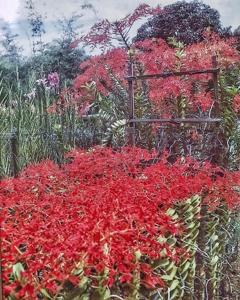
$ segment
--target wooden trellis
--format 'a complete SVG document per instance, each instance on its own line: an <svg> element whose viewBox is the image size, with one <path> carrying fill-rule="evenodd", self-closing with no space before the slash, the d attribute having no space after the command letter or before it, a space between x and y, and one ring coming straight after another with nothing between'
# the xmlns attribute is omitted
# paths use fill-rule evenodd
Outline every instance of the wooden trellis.
<svg viewBox="0 0 240 300"><path fill-rule="evenodd" d="M219 117L210 118L212 117L186 118L137 118L135 114L134 86L134 82L141 80L148 80L160 78L167 78L171 76L178 76L202 74L212 74L213 85L214 107L218 114L220 111L220 106L218 84L220 69L218 65L216 56L212 56L212 68L203 70L189 70L178 72L171 71L158 74L149 74L134 76L134 64L132 60L129 65L129 74L127 78L129 89L128 108L129 114L128 118L127 139L129 145L134 146L135 144L136 128L136 124L148 124L152 123L165 124L173 124L177 125L186 124L219 124L223 119ZM205 292L209 295L209 299L215 299L214 295L215 291L214 283L208 281L205 287L199 279L202 273L203 258L201 253L204 251L206 242L205 237L207 233L207 227L210 223L215 229L215 219L206 219L207 213L207 205L200 204L202 209L198 212L202 219L199 219L200 229L196 240L198 244L198 250L195 255L197 280L194 279L193 284L196 299L202 299ZM149 160L150 164L157 160ZM190 299L188 294L185 299ZM222 290L224 291L224 286L221 286ZM222 285L222 278L219 284ZM217 153L218 156L221 153ZM239 119L237 121L239 124ZM210 276L209 274L205 276Z"/></svg>
<svg viewBox="0 0 240 300"><path fill-rule="evenodd" d="M211 123L220 123L222 118L172 118L174 119L166 118L136 118L135 115L134 87L134 82L136 81L162 78L166 78L174 76L178 76L204 74L212 74L213 82L213 87L215 103L215 107L219 105L218 79L220 71L217 61L217 57L213 55L212 60L212 68L203 70L189 70L177 72L171 71L161 73L140 75L136 76L134 74L134 66L133 61L130 61L129 68L129 74L127 78L129 95L128 104L129 115L128 124L128 133L127 131L128 139L128 144L134 146L135 144L135 131L136 123L158 123L162 124L166 123L173 124L190 123L188 124Z"/></svg>

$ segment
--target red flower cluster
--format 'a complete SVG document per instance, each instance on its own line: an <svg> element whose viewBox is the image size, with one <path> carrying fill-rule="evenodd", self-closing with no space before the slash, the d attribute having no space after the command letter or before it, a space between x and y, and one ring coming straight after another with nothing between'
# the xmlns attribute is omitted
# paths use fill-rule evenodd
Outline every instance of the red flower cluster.
<svg viewBox="0 0 240 300"><path fill-rule="evenodd" d="M96 285L94 281L95 275L108 271L105 284L110 286L117 282L131 282L135 270L141 270L141 283L151 287L162 284L161 278L155 276L147 262L161 257L161 250L165 249L168 257L177 262L183 249L176 249L175 255L170 252L167 245L158 241L159 237L166 234L181 234L181 226L166 214L166 210L177 202L195 194L209 195L205 198L213 206L217 206L220 199L224 199L232 207L239 203L239 197L233 188L239 184L240 173L228 173L207 163L201 164L188 158L183 164L180 160L173 165L169 165L164 158L156 164L146 167L143 162L153 158L154 154L135 148L126 148L116 152L111 149L97 148L87 152L79 150L69 153L67 159L71 161L61 168L49 161L30 166L16 179L12 178L4 180L0 183L1 226L3 274L5 296L11 294L20 299L36 299L41 289L46 288L50 294L56 295L61 290L66 279L77 285L81 278L73 272L81 265L86 276ZM23 269L17 272L13 268L20 262Z"/></svg>
<svg viewBox="0 0 240 300"><path fill-rule="evenodd" d="M94 56L82 63L80 67L84 71L82 75L78 77L75 82L75 88L80 89L84 94L86 83L93 82L95 84L97 91L105 95L106 95L111 91L112 87L112 83L110 77L110 72L114 73L113 74L123 85L126 84L124 77L127 75L127 52L121 48L117 48L107 52L106 55L100 56Z"/></svg>
<svg viewBox="0 0 240 300"><path fill-rule="evenodd" d="M160 39L145 40L132 45L130 51L134 52L135 70L136 75L142 73L148 74L161 73L168 71L203 70L212 68L212 57L217 55L218 64L220 68L225 68L233 65L239 62L240 56L234 45L234 39L222 39L216 34L206 32L204 40L200 43L187 46L179 49L168 45L164 40ZM162 115L172 115L176 105L176 101L177 97L182 96L187 99L187 109L190 113L195 111L199 108L205 111L211 108L214 100L211 92L206 92L212 74L201 74L201 75L173 77L151 80L147 80L147 89L150 99L155 106L157 112L161 112ZM104 54L93 57L83 63L80 67L85 71L75 79L74 87L84 93L84 85L88 82L95 82L97 91L105 95L112 91L115 84L110 75L112 73L119 81L126 88L127 65L128 61L127 55L127 49L121 48L116 48ZM135 86L137 90L142 89L141 83Z"/></svg>

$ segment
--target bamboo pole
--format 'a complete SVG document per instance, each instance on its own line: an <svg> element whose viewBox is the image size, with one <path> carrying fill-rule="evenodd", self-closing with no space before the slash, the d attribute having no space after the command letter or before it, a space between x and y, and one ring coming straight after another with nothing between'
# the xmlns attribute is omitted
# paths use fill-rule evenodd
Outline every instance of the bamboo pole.
<svg viewBox="0 0 240 300"><path fill-rule="evenodd" d="M170 123L174 124L189 123L219 123L221 122L221 118L173 118L175 119L167 118L139 118L137 119L131 119L127 122L132 123Z"/></svg>
<svg viewBox="0 0 240 300"><path fill-rule="evenodd" d="M176 72L174 71L170 71L161 73L149 74L142 75L136 76L131 75L131 76L126 77L126 80L130 81L134 81L141 80L163 78L167 78L173 76L195 75L200 74L218 74L218 73L220 69L216 67L214 68L202 70L189 70Z"/></svg>
<svg viewBox="0 0 240 300"><path fill-rule="evenodd" d="M17 177L18 173L18 157L17 140L16 129L13 129L13 130L10 137L10 144L11 154L12 172L11 176Z"/></svg>
<svg viewBox="0 0 240 300"><path fill-rule="evenodd" d="M129 80L128 83L128 89L129 95L128 104L129 118L130 120L134 120L135 118L135 114L134 95L134 85L132 80ZM132 146L136 145L135 144L135 123L133 122L129 122L128 131L127 133L128 137L128 144ZM134 72L134 65L132 59L133 58L130 58L129 67L129 75L132 76L133 76Z"/></svg>
<svg viewBox="0 0 240 300"><path fill-rule="evenodd" d="M218 67L217 57L213 55L212 60L213 69L218 70L217 72L212 72L213 80L214 97L215 103L215 107L216 105L219 110L219 100L218 83L218 77L220 69Z"/></svg>

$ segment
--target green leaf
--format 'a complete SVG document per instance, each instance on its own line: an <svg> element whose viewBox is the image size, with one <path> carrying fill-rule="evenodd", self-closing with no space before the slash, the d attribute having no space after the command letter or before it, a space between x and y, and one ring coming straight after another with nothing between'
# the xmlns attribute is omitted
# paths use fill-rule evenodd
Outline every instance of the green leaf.
<svg viewBox="0 0 240 300"><path fill-rule="evenodd" d="M79 284L77 285L81 288L84 288L82 287L86 286L86 284L87 284L89 280L87 276L86 278L85 275L81 280Z"/></svg>
<svg viewBox="0 0 240 300"><path fill-rule="evenodd" d="M111 294L109 289L107 288L104 293L104 298L102 299L106 300L104 299L109 299Z"/></svg>
<svg viewBox="0 0 240 300"><path fill-rule="evenodd" d="M108 255L109 251L109 248L107 243L106 242L103 246L103 251L105 255Z"/></svg>
<svg viewBox="0 0 240 300"><path fill-rule="evenodd" d="M22 264L22 263L19 262L14 265L13 266L13 273L15 277L19 280L21 280L21 273L24 272L24 268Z"/></svg>
<svg viewBox="0 0 240 300"><path fill-rule="evenodd" d="M170 274L168 275L162 275L162 279L168 281L172 281L175 276L177 271L177 267L176 266L172 266L172 270Z"/></svg>
<svg viewBox="0 0 240 300"><path fill-rule="evenodd" d="M169 263L170 263L168 258L164 259L160 259L162 260L156 262L156 266L154 263L154 268L160 268L158 267L163 268L169 265Z"/></svg>
<svg viewBox="0 0 240 300"><path fill-rule="evenodd" d="M176 213L175 209L169 208L166 213L167 215L172 216Z"/></svg>
<svg viewBox="0 0 240 300"><path fill-rule="evenodd" d="M169 246L174 246L176 243L176 238L169 238L168 237L167 242Z"/></svg>
<svg viewBox="0 0 240 300"><path fill-rule="evenodd" d="M179 284L179 280L175 279L175 281L174 279L170 286L170 291L175 290L173 289L177 289L176 288Z"/></svg>
<svg viewBox="0 0 240 300"><path fill-rule="evenodd" d="M169 275L162 275L161 278L165 281L172 281L172 277Z"/></svg>
<svg viewBox="0 0 240 300"><path fill-rule="evenodd" d="M185 273L189 268L191 263L188 261L184 264L184 266L181 272L181 273Z"/></svg>
<svg viewBox="0 0 240 300"><path fill-rule="evenodd" d="M139 261L142 255L140 250L137 250L135 253L136 260Z"/></svg>
<svg viewBox="0 0 240 300"><path fill-rule="evenodd" d="M46 289L41 289L40 291L42 295L48 299L52 299L52 298L49 294Z"/></svg>
<svg viewBox="0 0 240 300"><path fill-rule="evenodd" d="M218 264L217 263L219 259L219 256L217 255L215 255L210 262L211 266L212 265Z"/></svg>
<svg viewBox="0 0 240 300"><path fill-rule="evenodd" d="M83 273L83 269L81 268L77 269L76 269L72 271L72 274L77 276L82 274Z"/></svg>

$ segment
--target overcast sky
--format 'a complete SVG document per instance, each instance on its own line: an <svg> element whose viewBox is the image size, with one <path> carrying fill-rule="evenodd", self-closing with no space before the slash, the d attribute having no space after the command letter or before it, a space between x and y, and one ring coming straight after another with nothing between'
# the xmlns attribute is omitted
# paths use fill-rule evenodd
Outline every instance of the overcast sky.
<svg viewBox="0 0 240 300"><path fill-rule="evenodd" d="M45 24L48 24L48 34L47 39L50 40L56 37L57 32L54 29L52 24L63 17L68 17L74 13L81 13L81 5L88 3L90 3L94 6L96 13L92 11L87 11L82 19L83 23L87 29L96 22L97 18L101 19L106 18L113 20L120 18L124 16L135 8L141 3L145 3L155 7L158 4L162 6L176 2L172 0L94 0L34 0L35 6L44 18ZM26 19L27 15L25 7L25 0L0 0L0 18L1 18L11 23L14 31L21 35L20 40L22 44L24 40L27 48L27 35L29 35L29 27L28 29ZM220 12L223 25L235 28L240 25L240 0L203 0L203 2L218 10Z"/></svg>
<svg viewBox="0 0 240 300"><path fill-rule="evenodd" d="M101 17L116 18L124 15L132 10L138 5L143 2L152 5L160 4L162 6L172 3L177 2L170 0L147 0L143 1L139 0L57 0L35 0L37 7L39 7L43 13L48 15L49 18L57 18L63 15L67 16L76 10L80 9L81 4L88 2L92 3L95 7ZM240 0L204 0L203 2L210 5L215 8L219 11L222 17L223 23L226 25L238 26L240 22ZM20 19L24 18L24 0L0 0L0 17L12 22L15 22L18 18Z"/></svg>

